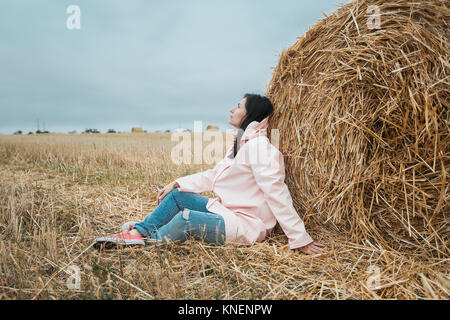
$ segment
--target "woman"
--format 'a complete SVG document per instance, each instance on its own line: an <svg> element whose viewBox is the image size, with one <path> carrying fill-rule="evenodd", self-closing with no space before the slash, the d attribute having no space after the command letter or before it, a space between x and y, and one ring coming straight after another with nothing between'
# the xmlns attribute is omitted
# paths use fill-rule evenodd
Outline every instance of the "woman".
<svg viewBox="0 0 450 320"><path fill-rule="evenodd" d="M232 244L237 245L247 245L264 240L278 222L288 238L290 249L308 254L325 253L325 246L312 240L304 228L304 224L295 211L289 191L284 181L285 175L283 156L270 142L267 136L268 118L273 112L273 106L267 97L254 94L246 94L237 106L231 109L229 124L239 129L233 146L227 151L227 156L212 169L179 178L160 190L157 196L158 204L154 211L141 222L131 222L123 224L121 234L96 239L96 246L137 245L145 245L146 241L157 243L176 241L182 242L191 237L216 245ZM210 199L198 193L212 191L218 196ZM264 158L257 158L262 154Z"/></svg>

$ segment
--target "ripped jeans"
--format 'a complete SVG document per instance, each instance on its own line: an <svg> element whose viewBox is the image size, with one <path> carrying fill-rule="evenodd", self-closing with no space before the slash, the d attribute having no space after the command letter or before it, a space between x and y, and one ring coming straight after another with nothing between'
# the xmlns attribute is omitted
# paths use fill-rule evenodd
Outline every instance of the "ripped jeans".
<svg viewBox="0 0 450 320"><path fill-rule="evenodd" d="M199 194L188 192L181 192L176 188L169 192L164 198L151 214L150 214L141 222L135 224L133 228L137 229L144 237L148 237L166 242L172 241L185 242L190 236L198 240L202 240L210 244L223 245L225 242L225 224L222 216L211 212L206 209L208 198Z"/></svg>

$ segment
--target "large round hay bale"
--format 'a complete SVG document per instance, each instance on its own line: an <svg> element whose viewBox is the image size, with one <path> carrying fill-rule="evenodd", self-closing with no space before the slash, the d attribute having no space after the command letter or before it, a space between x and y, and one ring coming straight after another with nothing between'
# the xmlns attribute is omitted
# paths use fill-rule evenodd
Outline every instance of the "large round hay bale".
<svg viewBox="0 0 450 320"><path fill-rule="evenodd" d="M448 235L450 147L449 131L450 79L449 31L450 13L448 1L430 0L419 1L403 0L358 0L343 6L316 24L292 46L282 52L266 94L274 104L275 112L271 118L269 130L275 128L280 129L280 149L284 155L286 167L286 181L293 197L296 208L307 222L320 223L346 233L352 241L367 240L387 248L399 250L419 249L424 253L448 256ZM378 16L380 24L376 25Z"/></svg>

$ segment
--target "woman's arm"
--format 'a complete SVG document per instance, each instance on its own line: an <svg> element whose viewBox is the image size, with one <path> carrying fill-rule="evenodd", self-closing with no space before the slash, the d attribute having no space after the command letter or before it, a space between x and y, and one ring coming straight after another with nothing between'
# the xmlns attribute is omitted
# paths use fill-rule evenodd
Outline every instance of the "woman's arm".
<svg viewBox="0 0 450 320"><path fill-rule="evenodd" d="M290 249L298 249L302 248L304 253L320 253L316 248L316 244L306 231L303 222L293 206L293 202L289 191L284 181L285 177L285 170L283 156L266 138L256 138L249 141L249 153L258 155L257 159L249 162L252 169L256 182L263 192L270 208L288 238ZM314 250L309 249L314 248Z"/></svg>
<svg viewBox="0 0 450 320"><path fill-rule="evenodd" d="M190 192L199 193L203 192L212 191L212 187L214 179L216 173L217 165L212 169L178 178L166 186L158 192L157 198L158 204L162 201L167 194L175 188L179 188L179 191L184 192Z"/></svg>
<svg viewBox="0 0 450 320"><path fill-rule="evenodd" d="M215 165L214 168L201 172L190 175L184 177L180 177L174 181L178 183L179 191L186 192L193 192L195 193L208 192L213 190L213 185L214 179L217 173L218 168L221 167L226 158L224 158ZM230 147L227 152L231 150L232 147Z"/></svg>
<svg viewBox="0 0 450 320"><path fill-rule="evenodd" d="M186 176L176 179L175 182L177 182L179 186L179 190L183 192L193 192L198 193L212 191L213 187L213 183L216 173L217 165L212 169L211 169Z"/></svg>

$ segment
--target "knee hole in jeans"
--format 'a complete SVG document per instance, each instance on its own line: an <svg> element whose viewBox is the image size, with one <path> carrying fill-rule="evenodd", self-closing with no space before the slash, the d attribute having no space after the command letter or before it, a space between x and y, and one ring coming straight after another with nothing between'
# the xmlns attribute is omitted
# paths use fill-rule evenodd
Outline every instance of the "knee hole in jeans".
<svg viewBox="0 0 450 320"><path fill-rule="evenodd" d="M185 208L182 213L182 217L186 220L190 219L189 218L190 210L186 208Z"/></svg>

